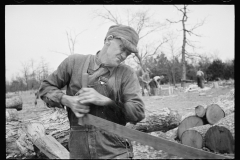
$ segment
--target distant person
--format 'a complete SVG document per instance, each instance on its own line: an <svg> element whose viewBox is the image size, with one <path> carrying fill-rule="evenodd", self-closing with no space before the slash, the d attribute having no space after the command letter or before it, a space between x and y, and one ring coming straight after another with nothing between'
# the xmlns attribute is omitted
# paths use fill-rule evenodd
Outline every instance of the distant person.
<svg viewBox="0 0 240 160"><path fill-rule="evenodd" d="M158 89L160 88L161 80L165 77L163 76L157 76L153 77L153 78L150 82L149 84L150 88L151 95L158 95Z"/></svg>
<svg viewBox="0 0 240 160"><path fill-rule="evenodd" d="M201 68L199 68L196 74L197 78L197 83L198 87L203 88L204 88L203 84L204 80L204 73L199 69Z"/></svg>

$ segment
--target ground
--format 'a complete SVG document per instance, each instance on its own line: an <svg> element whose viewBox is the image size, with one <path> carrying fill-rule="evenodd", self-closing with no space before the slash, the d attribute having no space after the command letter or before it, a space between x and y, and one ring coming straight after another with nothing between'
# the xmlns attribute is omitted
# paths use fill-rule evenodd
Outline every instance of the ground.
<svg viewBox="0 0 240 160"><path fill-rule="evenodd" d="M223 95L229 92L235 86L231 85L233 86L228 86L216 88L212 88L208 90L204 91L201 91L201 93L206 93L202 95L201 96L199 91L183 92L175 92L173 95L169 96L144 96L143 99L146 106L146 109L152 108L157 109L161 109L166 107L177 110L181 115L187 114L188 113L195 110L193 109L198 105L206 105L211 104L213 98L220 96L218 95ZM23 110L17 112L19 117L24 119L27 118L27 119L32 118L36 116L36 111L44 110L46 107L41 99L37 99L37 106L34 105L35 98L34 95L34 91L27 91L29 92L24 92L20 93L21 96L23 100ZM147 149L145 153L142 149L141 151L135 149L134 151L135 157L133 158L159 158L163 159L168 158L177 158L172 155L170 155L170 156L165 153L161 152L157 152L153 155L154 154L150 155L149 154ZM207 86L211 88L211 85Z"/></svg>

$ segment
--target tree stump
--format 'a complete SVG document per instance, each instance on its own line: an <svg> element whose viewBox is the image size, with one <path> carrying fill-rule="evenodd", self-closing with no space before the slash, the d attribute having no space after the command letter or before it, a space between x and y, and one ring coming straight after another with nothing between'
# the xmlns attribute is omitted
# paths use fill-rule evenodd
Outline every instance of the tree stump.
<svg viewBox="0 0 240 160"><path fill-rule="evenodd" d="M235 144L234 138L235 140L234 127L234 114L230 114L221 120L208 130L205 135L206 143L205 142L206 147L212 151L220 153L234 153L235 151Z"/></svg>
<svg viewBox="0 0 240 160"><path fill-rule="evenodd" d="M181 139L182 133L186 130L193 127L204 125L204 123L202 119L196 116L190 116L188 117L187 117L182 121L178 127L177 133L177 137L180 141Z"/></svg>
<svg viewBox="0 0 240 160"><path fill-rule="evenodd" d="M225 114L223 110L219 105L215 104L210 104L212 105L207 106L206 113L206 118L209 124L213 124L217 123L220 119L224 118Z"/></svg>
<svg viewBox="0 0 240 160"><path fill-rule="evenodd" d="M212 125L208 124L206 125L199 126L191 128L190 128L184 131L181 137L181 143L195 148L202 149L205 145L205 140L204 138L207 131L211 126L212 128Z"/></svg>

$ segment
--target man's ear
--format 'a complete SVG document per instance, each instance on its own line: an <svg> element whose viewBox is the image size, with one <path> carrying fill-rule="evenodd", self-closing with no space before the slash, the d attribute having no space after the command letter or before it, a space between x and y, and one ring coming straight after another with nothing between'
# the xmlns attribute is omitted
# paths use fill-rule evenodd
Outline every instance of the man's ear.
<svg viewBox="0 0 240 160"><path fill-rule="evenodd" d="M112 39L113 41L113 36L111 35L109 35L106 39L105 43L108 45L110 45L111 41Z"/></svg>

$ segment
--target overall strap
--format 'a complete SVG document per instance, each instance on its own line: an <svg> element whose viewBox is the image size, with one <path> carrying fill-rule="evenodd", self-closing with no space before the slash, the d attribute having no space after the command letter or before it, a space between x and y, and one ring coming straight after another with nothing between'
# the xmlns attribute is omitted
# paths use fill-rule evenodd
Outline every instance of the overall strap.
<svg viewBox="0 0 240 160"><path fill-rule="evenodd" d="M83 66L82 75L81 77L83 77L83 75L85 72L86 74L89 67L91 55L88 55ZM83 81L83 78L82 79Z"/></svg>

